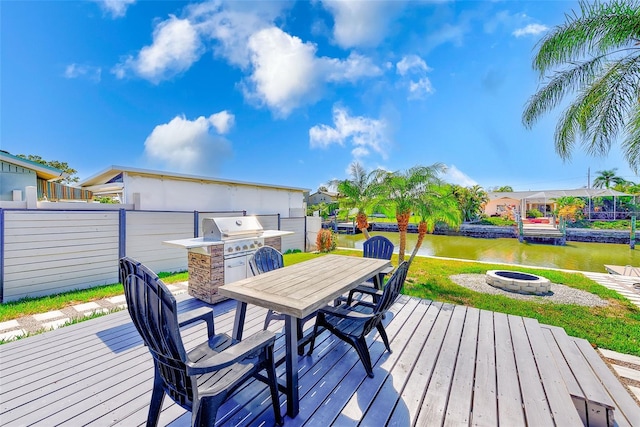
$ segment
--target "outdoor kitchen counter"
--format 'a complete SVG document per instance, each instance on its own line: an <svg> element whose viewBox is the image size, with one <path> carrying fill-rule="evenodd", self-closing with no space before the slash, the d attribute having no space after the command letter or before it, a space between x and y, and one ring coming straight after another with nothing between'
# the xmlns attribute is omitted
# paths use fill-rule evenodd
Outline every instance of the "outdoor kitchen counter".
<svg viewBox="0 0 640 427"><path fill-rule="evenodd" d="M232 243L236 241L246 240L248 237L239 237L236 239L231 239L223 241L221 240L205 240L202 236L197 238L182 239L176 240L164 241L161 243L172 246L178 246L186 249L199 248L224 244L225 243ZM276 230L266 230L258 237L266 239L273 237L282 237L282 236L294 234L292 231Z"/></svg>
<svg viewBox="0 0 640 427"><path fill-rule="evenodd" d="M231 283L253 275L248 264L251 257L260 246L271 246L282 252L282 236L293 235L293 231L273 230L256 230L252 236L246 233L219 239L202 237L176 240L164 241L164 245L176 246L187 250L188 270L189 274L188 293L201 300L211 304L226 299L218 293L218 288L224 284Z"/></svg>

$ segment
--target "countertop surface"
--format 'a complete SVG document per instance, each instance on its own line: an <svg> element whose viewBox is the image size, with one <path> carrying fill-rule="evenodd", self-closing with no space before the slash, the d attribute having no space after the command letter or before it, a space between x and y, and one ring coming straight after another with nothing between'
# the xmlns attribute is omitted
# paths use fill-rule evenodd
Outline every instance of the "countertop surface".
<svg viewBox="0 0 640 427"><path fill-rule="evenodd" d="M221 245L225 243L232 243L232 242L248 240L254 238L263 238L277 237L294 234L292 231L276 230L264 230L260 236L252 236L226 240L213 241L205 240L201 237L166 241L161 242L166 245L177 246L187 249Z"/></svg>

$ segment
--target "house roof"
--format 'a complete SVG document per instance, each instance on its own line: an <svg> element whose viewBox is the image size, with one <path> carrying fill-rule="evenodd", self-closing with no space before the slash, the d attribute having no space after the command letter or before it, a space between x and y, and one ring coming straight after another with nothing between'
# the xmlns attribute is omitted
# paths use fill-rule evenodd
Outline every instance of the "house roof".
<svg viewBox="0 0 640 427"><path fill-rule="evenodd" d="M184 180L206 182L213 183L242 185L243 186L261 187L294 191L309 192L310 190L305 188L267 184L223 179L221 178L193 175L176 173L164 171L151 170L135 168L123 166L112 165L106 169L80 182L78 185L82 187L92 187L106 183L119 174L124 172L133 175L139 175L153 177L161 177L172 178L178 180Z"/></svg>
<svg viewBox="0 0 640 427"><path fill-rule="evenodd" d="M592 188L580 188L582 189L564 190L527 191L511 192L490 192L488 193L490 200L493 200L505 198L517 200L521 200L525 199L530 200L547 200L556 199L560 197L565 197L569 196L576 197L588 197L586 198L613 196L633 196L633 195L606 188L602 189Z"/></svg>
<svg viewBox="0 0 640 427"><path fill-rule="evenodd" d="M5 151L0 150L0 160L9 163L35 171L38 178L49 180L68 177L70 175L59 169L33 161L21 157L15 156Z"/></svg>

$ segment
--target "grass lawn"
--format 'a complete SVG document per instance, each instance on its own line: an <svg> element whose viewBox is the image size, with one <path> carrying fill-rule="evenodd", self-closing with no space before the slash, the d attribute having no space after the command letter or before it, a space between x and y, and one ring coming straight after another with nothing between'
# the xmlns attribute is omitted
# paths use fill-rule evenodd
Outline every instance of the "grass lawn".
<svg viewBox="0 0 640 427"><path fill-rule="evenodd" d="M586 339L593 345L624 353L640 356L640 309L615 292L604 287L579 274L567 273L543 269L535 269L461 261L454 261L430 258L416 258L411 267L403 292L411 296L534 318L541 323L563 327L569 335ZM479 293L456 284L449 277L457 274L484 273L491 269L515 269L543 276L555 283L573 287L593 293L608 301L609 305L605 307L587 307L570 304L541 303L513 299L503 296ZM20 317L63 308L67 306L122 294L122 285L116 284L87 290L76 291L49 297L28 299L0 305L0 322ZM285 254L285 266L323 255L306 253ZM169 274L160 272L160 276L167 283L187 280L187 273ZM336 250L336 254L360 256L360 251ZM397 256L393 256L392 264L397 265Z"/></svg>

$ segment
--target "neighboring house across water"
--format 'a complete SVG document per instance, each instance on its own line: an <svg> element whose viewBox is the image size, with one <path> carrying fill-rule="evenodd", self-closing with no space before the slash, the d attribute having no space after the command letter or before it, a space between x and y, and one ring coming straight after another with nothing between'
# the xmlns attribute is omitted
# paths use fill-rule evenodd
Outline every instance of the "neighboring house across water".
<svg viewBox="0 0 640 427"><path fill-rule="evenodd" d="M110 167L78 183L81 187L92 192L96 195L116 198L123 204L133 205L135 210L176 211L245 211L249 214L279 214L284 217L304 217L306 213L305 196L309 190L304 188L229 180L211 177L191 175L119 166Z"/></svg>
<svg viewBox="0 0 640 427"><path fill-rule="evenodd" d="M522 191L510 192L488 192L489 201L484 208L484 213L489 216L500 216L505 215L510 210L514 210L519 213L525 214L529 210L536 209L546 216L551 216L556 207L556 199L568 196L586 198L588 212L593 211L590 208L592 199L598 197L613 197L614 199L621 196L632 196L630 195L610 189L581 188L583 189L567 190Z"/></svg>
<svg viewBox="0 0 640 427"><path fill-rule="evenodd" d="M64 171L16 156L0 149L0 207L28 208L36 208L36 202L41 200L62 201L81 200L86 201L92 199L92 194L86 190L61 184L55 181L69 176Z"/></svg>
<svg viewBox="0 0 640 427"><path fill-rule="evenodd" d="M332 192L322 191L318 191L308 196L308 205L310 206L317 205L321 203L329 204L337 202L338 198L338 193Z"/></svg>

